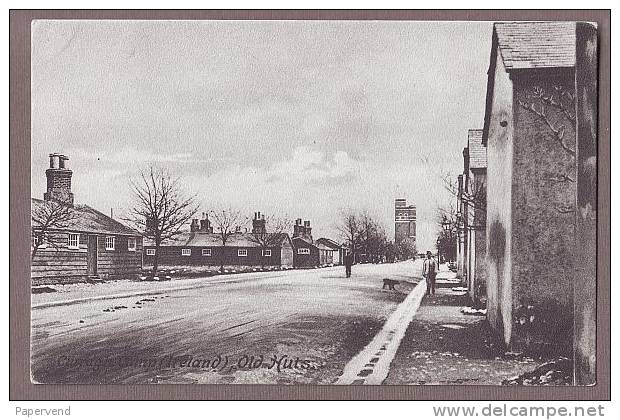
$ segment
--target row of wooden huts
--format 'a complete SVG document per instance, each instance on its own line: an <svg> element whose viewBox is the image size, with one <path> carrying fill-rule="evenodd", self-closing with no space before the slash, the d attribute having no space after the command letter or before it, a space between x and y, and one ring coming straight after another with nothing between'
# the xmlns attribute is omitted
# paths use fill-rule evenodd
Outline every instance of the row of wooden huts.
<svg viewBox="0 0 620 420"><path fill-rule="evenodd" d="M160 247L158 261L160 265L169 267L196 266L215 267L219 266L252 267L309 268L342 264L345 248L328 238L321 238L315 241L312 236L310 222L297 219L293 227L292 236L284 232L275 234L267 240L263 240L267 230L265 218L260 212L256 212L252 221L252 230L248 232L237 231L227 238L225 245L221 235L213 229L207 214L203 212L202 219L193 221L189 231L163 243ZM156 249L152 241L146 241L144 247L144 263L147 267L153 265Z"/></svg>
<svg viewBox="0 0 620 420"><path fill-rule="evenodd" d="M33 285L76 282L99 279L130 278L139 275L144 267L152 266L156 250L154 245L137 231L87 205L75 204L71 187L73 171L67 167L68 156L55 153L50 155L50 167L46 170L47 188L43 200L31 198L32 225L31 260L31 276ZM309 268L342 264L345 248L336 242L327 238L313 239L310 221L295 220L292 236L285 232L277 233L267 246L256 237L265 234L267 229L265 217L258 212L253 217L251 232L236 232L230 236L224 245L221 235L214 231L206 213L201 220L194 219L186 232L164 242L159 249L158 262L161 267L210 266Z"/></svg>

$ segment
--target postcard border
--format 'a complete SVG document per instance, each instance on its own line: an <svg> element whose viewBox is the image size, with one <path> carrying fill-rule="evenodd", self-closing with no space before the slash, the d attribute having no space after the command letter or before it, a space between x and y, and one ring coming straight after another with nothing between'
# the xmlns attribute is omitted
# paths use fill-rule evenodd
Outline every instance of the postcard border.
<svg viewBox="0 0 620 420"><path fill-rule="evenodd" d="M10 10L10 64L9 69L10 91L10 182L10 232L9 305L10 337L9 358L10 388L9 397L11 401L40 400L479 400L611 400L610 285L611 236L610 223L610 160L610 10L323 10ZM427 20L462 21L554 20L597 22L599 31L599 100L598 163L597 314L597 385L588 387L515 387L460 385L430 386L403 386L258 385L33 385L30 381L30 261L29 257L30 217L30 62L30 29L32 19L109 19L270 20Z"/></svg>

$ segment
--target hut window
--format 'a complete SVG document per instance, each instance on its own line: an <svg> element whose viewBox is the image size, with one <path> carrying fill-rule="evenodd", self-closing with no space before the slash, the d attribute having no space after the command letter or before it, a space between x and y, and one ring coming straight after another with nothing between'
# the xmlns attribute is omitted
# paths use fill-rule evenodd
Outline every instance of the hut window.
<svg viewBox="0 0 620 420"><path fill-rule="evenodd" d="M202 251L202 256L209 256L213 255L211 253L211 249L209 248L203 248Z"/></svg>
<svg viewBox="0 0 620 420"><path fill-rule="evenodd" d="M79 234L75 234L71 233L69 235L68 243L68 247L71 248L75 248L75 249L79 248Z"/></svg>
<svg viewBox="0 0 620 420"><path fill-rule="evenodd" d="M184 256L190 256L191 254L191 249L187 248L185 248L181 250L181 255Z"/></svg>
<svg viewBox="0 0 620 420"><path fill-rule="evenodd" d="M128 250L131 251L135 251L136 249L136 238L128 238Z"/></svg>
<svg viewBox="0 0 620 420"><path fill-rule="evenodd" d="M105 240L105 249L108 250L115 250L115 237L111 236L107 236Z"/></svg>
<svg viewBox="0 0 620 420"><path fill-rule="evenodd" d="M266 257L271 257L272 254L270 249L266 249L264 250L263 251L263 256Z"/></svg>
<svg viewBox="0 0 620 420"><path fill-rule="evenodd" d="M155 249L147 249L146 251L146 255L150 256L154 256L155 254Z"/></svg>
<svg viewBox="0 0 620 420"><path fill-rule="evenodd" d="M300 255L309 255L310 253L310 249L308 248L299 248L297 252L299 256Z"/></svg>
<svg viewBox="0 0 620 420"><path fill-rule="evenodd" d="M248 255L247 250L248 249L238 249L238 256L241 257L246 257Z"/></svg>

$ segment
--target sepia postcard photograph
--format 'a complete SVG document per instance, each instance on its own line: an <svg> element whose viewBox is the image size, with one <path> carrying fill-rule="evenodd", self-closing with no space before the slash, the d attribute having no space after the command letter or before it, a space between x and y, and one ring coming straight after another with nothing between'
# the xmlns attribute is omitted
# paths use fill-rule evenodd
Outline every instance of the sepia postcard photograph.
<svg viewBox="0 0 620 420"><path fill-rule="evenodd" d="M30 381L34 384L410 385L490 385L500 387L573 387L597 384L597 275L598 25L587 21L287 20L33 19L30 26L30 215Z"/></svg>

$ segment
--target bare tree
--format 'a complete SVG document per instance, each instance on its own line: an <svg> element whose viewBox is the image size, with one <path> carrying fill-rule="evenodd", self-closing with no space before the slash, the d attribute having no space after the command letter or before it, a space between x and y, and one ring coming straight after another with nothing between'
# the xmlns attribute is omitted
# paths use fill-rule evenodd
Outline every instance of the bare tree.
<svg viewBox="0 0 620 420"><path fill-rule="evenodd" d="M358 221L359 229L359 240L361 249L367 260L368 260L370 256L369 251L369 247L371 244L372 238L375 233L376 229L375 221L373 219L367 211L361 211L357 217Z"/></svg>
<svg viewBox="0 0 620 420"><path fill-rule="evenodd" d="M388 250L388 243L389 243L385 229L379 222L375 220L373 224L373 229L371 233L368 237L367 249L371 259L374 262L379 262L387 258Z"/></svg>
<svg viewBox="0 0 620 420"><path fill-rule="evenodd" d="M437 241L437 248L439 255L447 261L456 261L459 233L464 227L461 217L452 205L447 208L441 208L437 209L436 223L438 228ZM485 225L481 225L477 229L485 229ZM474 228L470 226L469 228Z"/></svg>
<svg viewBox="0 0 620 420"><path fill-rule="evenodd" d="M366 261L375 262L379 260L384 255L387 238L384 228L376 219L372 217L368 211L362 211L357 216L359 231L359 244L362 251L365 256Z"/></svg>
<svg viewBox="0 0 620 420"><path fill-rule="evenodd" d="M57 249L67 244L66 237L55 234L57 230L68 229L76 217L71 204L62 201L54 200L48 200L46 201L33 203L33 207L31 213L31 225L33 241L31 257L33 261L39 249L43 247L51 246Z"/></svg>
<svg viewBox="0 0 620 420"><path fill-rule="evenodd" d="M155 251L152 275L156 276L158 268L160 247L163 241L174 238L181 233L183 228L192 218L199 209L194 196L186 195L181 187L179 178L173 178L167 171L150 167L147 171L142 171L139 178L131 181L134 204L125 220L133 225L147 238L151 239L154 243Z"/></svg>
<svg viewBox="0 0 620 420"><path fill-rule="evenodd" d="M211 211L210 214L213 220L216 233L218 234L222 242L222 247L223 247L220 258L220 272L224 272L224 266L226 254L226 246L230 237L236 233L240 232L241 227L247 223L247 218L242 215L240 211L229 208L217 211Z"/></svg>
<svg viewBox="0 0 620 420"><path fill-rule="evenodd" d="M342 209L340 220L336 227L341 237L350 247L353 253L354 261L359 262L362 254L365 261L374 262L381 260L386 255L388 242L384 227L367 211L362 211L357 213L350 209Z"/></svg>
<svg viewBox="0 0 620 420"><path fill-rule="evenodd" d="M340 220L335 226L340 235L342 240L348 243L353 256L354 262L356 257L356 252L358 248L361 235L361 225L357 214L350 209L342 209L340 212Z"/></svg>
<svg viewBox="0 0 620 420"><path fill-rule="evenodd" d="M466 203L468 207L486 212L486 185L482 182L477 182L471 177L466 177L466 179L463 183L463 185L459 185L459 182L450 176L450 174L443 175L443 179L444 188L452 195L458 198L461 202Z"/></svg>
<svg viewBox="0 0 620 420"><path fill-rule="evenodd" d="M262 221L264 222L264 226L257 229L253 229L250 239L253 242L257 244L261 247L261 255L264 256L266 249L279 245L283 239L283 235L291 228L291 222L289 218L271 215L266 217L262 216ZM264 267L264 258L261 258L261 267Z"/></svg>
<svg viewBox="0 0 620 420"><path fill-rule="evenodd" d="M439 207L436 211L435 222L438 228L444 228L447 222L448 223L456 227L457 225L457 211L451 203L448 207Z"/></svg>

